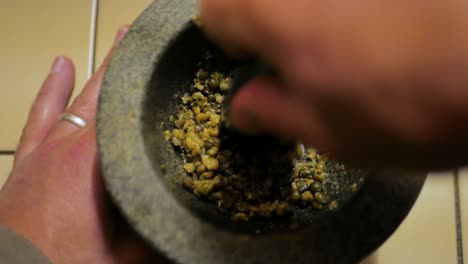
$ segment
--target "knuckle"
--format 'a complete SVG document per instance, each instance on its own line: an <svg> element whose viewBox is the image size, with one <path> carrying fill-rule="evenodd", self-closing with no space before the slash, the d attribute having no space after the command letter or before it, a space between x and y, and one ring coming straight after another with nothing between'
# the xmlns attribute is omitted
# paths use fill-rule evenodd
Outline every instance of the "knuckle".
<svg viewBox="0 0 468 264"><path fill-rule="evenodd" d="M93 100L88 99L80 97L78 97L70 110L72 113L76 113L79 116L84 118L88 118L93 117L96 111L96 102Z"/></svg>
<svg viewBox="0 0 468 264"><path fill-rule="evenodd" d="M93 160L97 150L96 143L95 134L94 136L94 131L88 130L84 133L79 135L74 136L71 145L67 150L67 156L71 157L74 159L83 161L85 163L89 164L89 161Z"/></svg>
<svg viewBox="0 0 468 264"><path fill-rule="evenodd" d="M93 106L88 104L89 105L82 106L79 110L75 111L77 112L78 116L82 117L86 120L89 121L94 118L96 111L96 107Z"/></svg>
<svg viewBox="0 0 468 264"><path fill-rule="evenodd" d="M33 153L34 157L40 162L44 162L47 160L51 160L55 159L57 154L59 151L61 145L63 145L62 141L61 140L57 140L55 141L47 142L38 147Z"/></svg>

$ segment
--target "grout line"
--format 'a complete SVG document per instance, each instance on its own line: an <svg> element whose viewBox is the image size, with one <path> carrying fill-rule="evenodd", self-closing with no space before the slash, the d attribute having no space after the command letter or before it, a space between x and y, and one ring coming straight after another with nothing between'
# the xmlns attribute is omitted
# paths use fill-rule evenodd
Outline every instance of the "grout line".
<svg viewBox="0 0 468 264"><path fill-rule="evenodd" d="M0 151L0 155L14 155L15 153L15 151Z"/></svg>
<svg viewBox="0 0 468 264"><path fill-rule="evenodd" d="M88 78L89 80L92 76L95 70L95 58L96 42L97 24L98 14L99 4L99 0L91 0L92 4L91 16L90 31L89 53L88 62Z"/></svg>
<svg viewBox="0 0 468 264"><path fill-rule="evenodd" d="M454 170L454 182L455 204L455 216L457 248L457 263L460 264L464 264L463 249L462 225L461 216L460 196L459 175L459 169Z"/></svg>

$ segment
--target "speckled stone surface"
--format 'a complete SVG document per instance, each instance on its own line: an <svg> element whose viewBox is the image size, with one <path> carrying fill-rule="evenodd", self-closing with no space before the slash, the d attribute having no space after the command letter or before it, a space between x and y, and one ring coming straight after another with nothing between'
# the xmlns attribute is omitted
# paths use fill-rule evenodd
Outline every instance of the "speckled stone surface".
<svg viewBox="0 0 468 264"><path fill-rule="evenodd" d="M383 243L395 230L407 214L417 197L425 179L425 173L394 171L383 171L373 172L357 195L337 212L314 219L306 229L296 232L256 236L228 231L199 217L200 212L213 213L189 195L177 183L182 171L174 153L162 138L161 123L174 106L174 93L180 85L190 80L191 63L184 63L185 58L193 58L190 53L191 48L181 49L176 55L164 54L165 48L177 34L186 29L187 24L196 12L196 0L157 0L143 13L120 44L106 72L100 96L97 120L99 150L106 185L113 199L133 227L158 250L177 263L235 264L242 263L353 263L364 257ZM165 163L170 171L164 175L159 169L159 165Z"/></svg>

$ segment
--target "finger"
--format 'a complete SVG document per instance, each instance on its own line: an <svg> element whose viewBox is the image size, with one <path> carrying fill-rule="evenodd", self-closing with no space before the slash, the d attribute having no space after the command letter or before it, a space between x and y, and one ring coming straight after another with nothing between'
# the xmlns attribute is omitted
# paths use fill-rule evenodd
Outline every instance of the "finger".
<svg viewBox="0 0 468 264"><path fill-rule="evenodd" d="M65 109L74 86L75 76L75 70L72 61L68 58L60 56L56 58L48 76L41 87L35 100L31 108L28 119L24 128L22 134L15 156L15 164L42 143L49 133L56 121L58 117Z"/></svg>
<svg viewBox="0 0 468 264"><path fill-rule="evenodd" d="M81 93L80 93L66 112L77 116L83 119L87 124L94 123L96 112L99 93L103 77L116 46L129 30L129 26L124 26L117 33L114 45L97 71L87 83ZM80 127L70 122L65 122L64 120L57 122L47 139L49 141L68 135L80 129Z"/></svg>
<svg viewBox="0 0 468 264"><path fill-rule="evenodd" d="M322 126L319 118L307 103L296 99L278 86L274 81L267 79L257 79L247 84L243 89L242 88L233 99L231 107L231 115L233 124L242 131L250 133L271 132L285 139L292 139L301 141L309 145L322 149L328 148L329 140L326 136L326 129Z"/></svg>
<svg viewBox="0 0 468 264"><path fill-rule="evenodd" d="M249 26L255 26L251 22L245 20L249 15L242 11L242 1L217 1L205 0L200 2L200 9L203 26L207 33L230 54L235 56L249 51L255 50L254 44L248 42L256 41L260 36L255 34L255 38L251 38L254 30ZM251 8L245 8L247 12Z"/></svg>
<svg viewBox="0 0 468 264"><path fill-rule="evenodd" d="M246 52L252 52L266 59L273 59L279 56L278 51L288 48L290 42L294 41L297 36L303 36L305 32L313 33L314 29L314 25L311 19L318 20L318 11L311 8L316 5L316 1L304 0L287 2L283 1L259 0L227 0L223 1L215 0L204 0L199 2L201 19L204 28L211 37L227 50L235 53ZM303 30L307 26L306 32Z"/></svg>
<svg viewBox="0 0 468 264"><path fill-rule="evenodd" d="M200 15L202 22L203 28L213 40L214 40L229 54L235 57L241 54L243 49L246 49L239 42L232 34L228 34L223 28L226 28L226 21L221 18L228 16L227 15L228 10L232 10L232 1L203 1L199 0L200 11ZM224 23L219 24L220 20ZM228 30L232 30L230 27Z"/></svg>

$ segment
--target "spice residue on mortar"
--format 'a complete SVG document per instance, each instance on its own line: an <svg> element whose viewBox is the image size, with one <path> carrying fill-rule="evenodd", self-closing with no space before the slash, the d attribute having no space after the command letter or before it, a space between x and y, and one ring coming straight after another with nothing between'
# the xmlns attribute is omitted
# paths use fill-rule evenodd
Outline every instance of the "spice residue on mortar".
<svg viewBox="0 0 468 264"><path fill-rule="evenodd" d="M230 215L233 220L246 221L256 217L267 219L274 217L287 217L296 208L310 208L310 210L333 210L339 207L342 192L355 192L363 181L362 173L358 170L347 168L342 164L331 160L312 149L308 149L299 144L290 144L274 140L267 136L261 137L242 136L228 128L224 102L233 81L229 73L209 72L202 66L196 73L189 90L179 96L178 112L171 116L166 124L165 137L178 151L183 161L186 174L180 180L182 185L200 199L216 204L220 211Z"/></svg>

